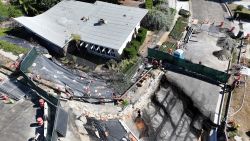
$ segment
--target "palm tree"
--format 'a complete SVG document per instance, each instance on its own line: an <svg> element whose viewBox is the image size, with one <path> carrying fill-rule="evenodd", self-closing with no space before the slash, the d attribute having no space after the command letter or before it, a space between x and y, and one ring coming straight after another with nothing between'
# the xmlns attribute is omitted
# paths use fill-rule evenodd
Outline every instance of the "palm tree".
<svg viewBox="0 0 250 141"><path fill-rule="evenodd" d="M37 4L37 0L18 0L18 2L21 6L24 11L27 15L35 15L39 13L37 9L36 10L36 6L39 4Z"/></svg>

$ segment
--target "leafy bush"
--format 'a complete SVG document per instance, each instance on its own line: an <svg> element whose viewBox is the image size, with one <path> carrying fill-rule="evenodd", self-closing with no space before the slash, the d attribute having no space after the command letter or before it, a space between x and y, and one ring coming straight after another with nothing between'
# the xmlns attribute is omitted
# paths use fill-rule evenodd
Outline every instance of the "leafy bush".
<svg viewBox="0 0 250 141"><path fill-rule="evenodd" d="M129 105L129 101L127 100L123 100L122 105L125 107Z"/></svg>
<svg viewBox="0 0 250 141"><path fill-rule="evenodd" d="M236 8L237 11L242 11L244 8L244 6L242 5L238 5Z"/></svg>
<svg viewBox="0 0 250 141"><path fill-rule="evenodd" d="M166 27L166 25L165 25L168 19L167 18L163 12L153 9L154 10L150 10L143 20L142 23L142 25L151 30L156 30L165 29Z"/></svg>
<svg viewBox="0 0 250 141"><path fill-rule="evenodd" d="M2 49L7 52L11 52L15 55L23 54L28 52L29 50L25 48L23 48L19 46L13 44L2 40L0 40L0 49Z"/></svg>
<svg viewBox="0 0 250 141"><path fill-rule="evenodd" d="M156 6L151 10L148 13L142 21L142 25L147 28L151 30L161 30L161 29L165 30L169 30L170 26L171 26L174 19L175 14L175 10L171 8L168 7L168 5L167 1L162 0L162 1L157 2Z"/></svg>
<svg viewBox="0 0 250 141"><path fill-rule="evenodd" d="M182 16L187 18L191 15L190 12L184 9L180 9L178 14Z"/></svg>
<svg viewBox="0 0 250 141"><path fill-rule="evenodd" d="M140 44L144 44L143 43L145 39L147 34L147 30L144 28L140 28L138 31L138 36L137 34L136 40L140 42Z"/></svg>
<svg viewBox="0 0 250 141"><path fill-rule="evenodd" d="M146 10L147 9L152 9L153 7L153 0L146 0L145 3Z"/></svg>
<svg viewBox="0 0 250 141"><path fill-rule="evenodd" d="M0 28L0 37L6 35L6 32L10 30L9 28Z"/></svg>
<svg viewBox="0 0 250 141"><path fill-rule="evenodd" d="M125 57L128 58L132 58L136 56L137 54L137 50L133 47L129 46L125 48L123 52Z"/></svg>
<svg viewBox="0 0 250 141"><path fill-rule="evenodd" d="M136 63L137 57L135 57L131 59L126 59L121 61L119 64L119 70L123 73L125 73Z"/></svg>
<svg viewBox="0 0 250 141"><path fill-rule="evenodd" d="M169 36L173 38L173 39L180 40L182 36L184 31L185 31L186 26L188 25L187 21L188 19L183 17L179 17L176 22L174 27L170 33Z"/></svg>
<svg viewBox="0 0 250 141"><path fill-rule="evenodd" d="M124 52L124 57L127 58L133 58L137 56L138 51L140 47L143 43L146 37L147 31L146 29L141 27L138 31L138 33L136 39L134 39L129 43L128 44L126 48L124 49L123 54Z"/></svg>
<svg viewBox="0 0 250 141"><path fill-rule="evenodd" d="M234 17L236 18L238 14L239 17L237 18L244 19L250 19L250 10L241 5L238 5L235 10Z"/></svg>
<svg viewBox="0 0 250 141"><path fill-rule="evenodd" d="M1 16L0 22L2 18L3 19L14 17L17 17L23 15L22 11L18 9L18 7L8 4L4 5L6 4L3 4L0 0L0 18Z"/></svg>
<svg viewBox="0 0 250 141"><path fill-rule="evenodd" d="M59 2L61 1L59 0L13 0L12 3L12 4L17 6L21 8L26 15L33 16L41 13L47 10Z"/></svg>

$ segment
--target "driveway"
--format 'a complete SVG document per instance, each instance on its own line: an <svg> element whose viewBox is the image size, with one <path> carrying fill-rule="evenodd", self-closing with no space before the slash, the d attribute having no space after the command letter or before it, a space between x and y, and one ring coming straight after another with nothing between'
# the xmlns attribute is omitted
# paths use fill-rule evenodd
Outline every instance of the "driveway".
<svg viewBox="0 0 250 141"><path fill-rule="evenodd" d="M191 0L192 4L192 8L193 18L198 19L201 21L207 20L211 23L216 22L214 23L218 24L223 21L225 22L225 25L229 26L230 24L230 22L226 19L229 17L225 7L223 7L225 6L218 1L220 0L206 0L208 1L202 0Z"/></svg>

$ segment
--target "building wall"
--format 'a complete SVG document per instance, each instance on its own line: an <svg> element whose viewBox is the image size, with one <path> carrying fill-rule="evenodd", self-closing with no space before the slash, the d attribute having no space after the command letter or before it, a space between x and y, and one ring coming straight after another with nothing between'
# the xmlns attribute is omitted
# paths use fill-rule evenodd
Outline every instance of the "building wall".
<svg viewBox="0 0 250 141"><path fill-rule="evenodd" d="M93 46L92 48L93 44L89 43L88 44L92 44L90 45L88 46L87 49L88 52L91 53L101 56L108 58L120 58L121 54L122 54L124 49L125 49L127 45L132 39L135 33L135 30L137 33L140 27L140 21L136 26L131 32L120 48L119 50L111 49L107 47L96 45L94 43L94 48ZM98 49L98 46L100 50L101 47L101 50L104 48L108 50L112 50L111 54L108 54L99 50L96 49ZM88 42L84 42L86 43ZM85 47L85 44L84 45Z"/></svg>
<svg viewBox="0 0 250 141"><path fill-rule="evenodd" d="M117 50L108 48L108 47L101 46L94 44L86 42L82 42L81 48L82 47L86 48L88 52L94 54L105 57L106 58L119 58L120 55L118 54Z"/></svg>

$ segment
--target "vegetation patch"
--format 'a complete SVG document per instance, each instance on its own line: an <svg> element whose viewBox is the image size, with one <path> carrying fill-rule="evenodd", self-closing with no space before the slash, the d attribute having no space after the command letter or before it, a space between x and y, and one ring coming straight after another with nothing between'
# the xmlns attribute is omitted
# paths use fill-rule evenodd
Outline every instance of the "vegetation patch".
<svg viewBox="0 0 250 141"><path fill-rule="evenodd" d="M6 35L6 32L12 30L8 28L0 28L0 37Z"/></svg>
<svg viewBox="0 0 250 141"><path fill-rule="evenodd" d="M173 51L177 49L177 43L166 41L168 42L165 42L161 45L160 50L161 51L165 52L169 52L171 49Z"/></svg>
<svg viewBox="0 0 250 141"><path fill-rule="evenodd" d="M6 41L0 40L0 49L2 49L6 52L11 52L15 55L24 54L28 52L30 50L26 48L23 48L14 44L10 43Z"/></svg>
<svg viewBox="0 0 250 141"><path fill-rule="evenodd" d="M247 7L246 9L243 5L237 5L233 11L234 11L234 18L246 19L250 19L250 11Z"/></svg>
<svg viewBox="0 0 250 141"><path fill-rule="evenodd" d="M176 40L180 40L183 35L183 31L184 32L186 27L188 24L188 18L180 17L179 17L176 22L174 27L170 33L169 36Z"/></svg>
<svg viewBox="0 0 250 141"><path fill-rule="evenodd" d="M6 19L13 17L17 17L23 15L22 11L17 7L9 4L3 4L1 0L0 3L0 22Z"/></svg>
<svg viewBox="0 0 250 141"><path fill-rule="evenodd" d="M138 59L138 57L135 57L131 59L125 59L121 61L118 65L119 69L120 72L125 73L133 66L135 65Z"/></svg>
<svg viewBox="0 0 250 141"><path fill-rule="evenodd" d="M175 9L171 8L168 7L168 1L166 0L159 0L149 11L142 21L142 25L148 29L151 30L167 30L167 32L170 28L174 19L175 13L176 13Z"/></svg>
<svg viewBox="0 0 250 141"><path fill-rule="evenodd" d="M146 29L141 27L138 31L137 37L130 42L124 50L124 57L128 59L130 59L136 57L140 47L143 43L146 37L147 31Z"/></svg>
<svg viewBox="0 0 250 141"><path fill-rule="evenodd" d="M153 7L153 0L146 0L145 5L146 9L152 9Z"/></svg>

